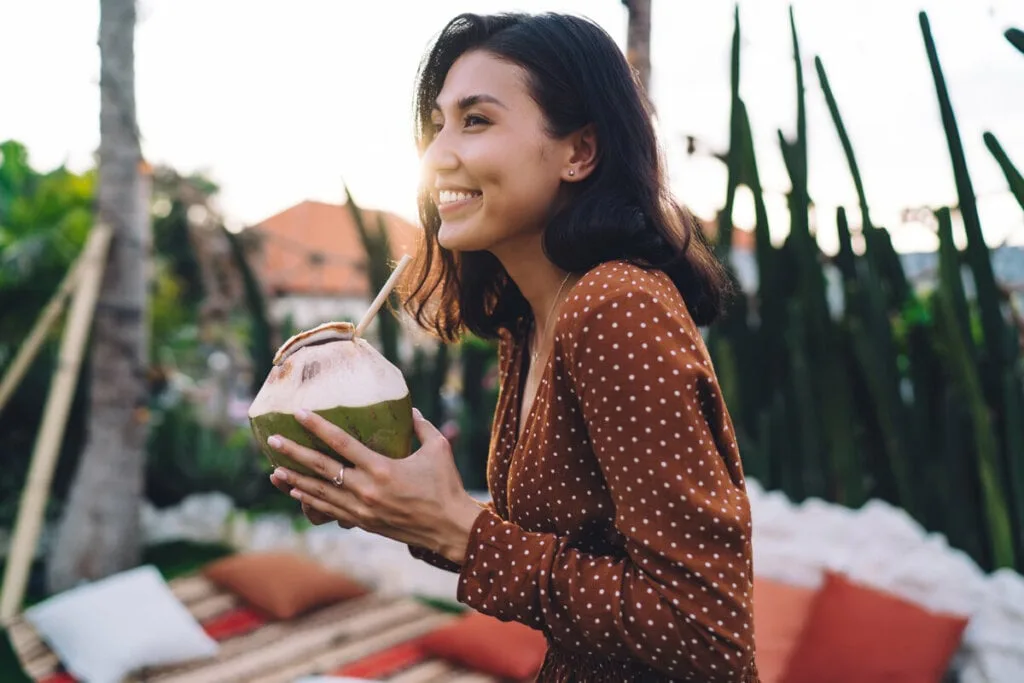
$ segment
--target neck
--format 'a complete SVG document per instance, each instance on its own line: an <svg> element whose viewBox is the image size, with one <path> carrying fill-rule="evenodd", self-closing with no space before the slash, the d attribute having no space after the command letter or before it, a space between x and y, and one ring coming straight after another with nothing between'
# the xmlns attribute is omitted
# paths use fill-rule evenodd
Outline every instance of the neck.
<svg viewBox="0 0 1024 683"><path fill-rule="evenodd" d="M574 276L570 275L566 282L565 278L569 274L554 264L544 255L541 243L541 237L538 233L535 238L512 245L506 245L500 251L496 250L495 254L530 306L537 330L547 329L550 323L548 319L556 300L564 299L565 295L574 283Z"/></svg>

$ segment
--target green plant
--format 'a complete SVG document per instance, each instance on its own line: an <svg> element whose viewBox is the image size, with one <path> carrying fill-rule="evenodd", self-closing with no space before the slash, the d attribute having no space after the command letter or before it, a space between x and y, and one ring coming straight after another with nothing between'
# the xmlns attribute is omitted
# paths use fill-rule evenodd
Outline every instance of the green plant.
<svg viewBox="0 0 1024 683"><path fill-rule="evenodd" d="M954 244L950 209L939 209L940 277L936 292L916 293L908 282L888 231L874 223L851 139L821 58L814 58L816 73L857 190L863 253L854 250L854 230L843 207L836 214L840 249L833 259L822 254L808 222L813 203L809 197L803 72L795 21L790 13L797 86L795 138L777 134L791 184L789 234L782 245L772 244L747 109L739 93L739 17L737 9L732 62L732 107L726 206L719 218L717 253L728 262L732 199L739 184L749 187L755 200L755 248L760 282L756 294L740 298L738 307L709 332L709 344L733 418L749 474L799 500L813 495L855 506L874 496L902 506L928 528L942 532L986 567L1021 566L1024 559L1024 427L1012 417L1024 414L1024 379L1016 333L993 273L954 116L926 16L921 13L921 25L953 167L968 244L962 252ZM1021 178L993 136L984 136L1015 194L1020 197ZM825 269L836 268L843 287L842 311L831 311L827 302ZM977 293L969 300L963 287L964 265Z"/></svg>
<svg viewBox="0 0 1024 683"><path fill-rule="evenodd" d="M345 185L346 204L358 231L367 256L367 268L372 297L381 291L392 273L393 267L388 231L383 213L378 213L376 225L372 229L367 225L364 212ZM381 351L386 359L395 364L399 364L398 348L399 330L398 321L393 313L398 309L398 294L393 291L388 297L386 309L379 312L376 321L379 326Z"/></svg>
<svg viewBox="0 0 1024 683"><path fill-rule="evenodd" d="M252 505L270 493L269 464L256 448L249 427L245 425L222 428L204 424L199 416L203 408L193 399L179 397L171 400L166 407L158 407L152 410L146 469L146 489L149 500L156 506L173 505L194 492L220 491L230 496L238 506Z"/></svg>

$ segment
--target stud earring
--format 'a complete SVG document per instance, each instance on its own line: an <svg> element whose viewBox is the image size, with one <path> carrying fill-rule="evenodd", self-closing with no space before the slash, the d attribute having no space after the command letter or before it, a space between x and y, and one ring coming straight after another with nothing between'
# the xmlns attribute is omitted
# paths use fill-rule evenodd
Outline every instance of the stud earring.
<svg viewBox="0 0 1024 683"><path fill-rule="evenodd" d="M574 177L576 172L575 171L574 169L569 169L568 174L570 177Z"/></svg>

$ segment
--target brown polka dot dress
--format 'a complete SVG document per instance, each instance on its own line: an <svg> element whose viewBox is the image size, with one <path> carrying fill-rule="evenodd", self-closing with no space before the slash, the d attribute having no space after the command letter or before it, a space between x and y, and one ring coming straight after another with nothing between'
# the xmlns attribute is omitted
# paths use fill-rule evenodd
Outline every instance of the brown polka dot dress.
<svg viewBox="0 0 1024 683"><path fill-rule="evenodd" d="M488 464L488 485L493 501L475 521L463 567L418 548L409 548L415 556L459 574L457 600L481 612L530 625L546 634L549 647L538 682L686 681L756 683L752 605L751 519L740 460L732 425L703 341L677 290L665 274L616 261L594 267L570 290L557 318L554 345L520 436L519 411L528 358L522 340L506 335L500 343L500 388Z"/></svg>

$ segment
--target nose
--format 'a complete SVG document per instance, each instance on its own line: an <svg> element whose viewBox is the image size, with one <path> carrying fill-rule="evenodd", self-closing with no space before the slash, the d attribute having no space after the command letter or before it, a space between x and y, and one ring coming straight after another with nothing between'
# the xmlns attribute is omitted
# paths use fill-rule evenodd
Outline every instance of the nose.
<svg viewBox="0 0 1024 683"><path fill-rule="evenodd" d="M450 137L443 127L427 147L422 156L421 162L423 178L431 179L440 173L448 172L457 169L460 163L457 153L452 144Z"/></svg>

